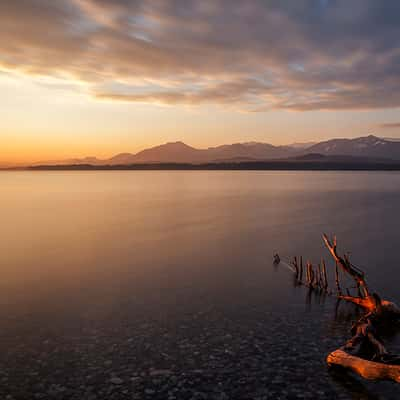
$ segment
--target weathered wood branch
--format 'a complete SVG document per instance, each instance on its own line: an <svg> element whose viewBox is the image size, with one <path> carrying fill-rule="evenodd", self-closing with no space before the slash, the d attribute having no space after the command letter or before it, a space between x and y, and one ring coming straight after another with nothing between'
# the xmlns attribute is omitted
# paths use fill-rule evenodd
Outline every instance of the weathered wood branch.
<svg viewBox="0 0 400 400"><path fill-rule="evenodd" d="M303 259L301 255L300 260L300 269L299 278L298 278L300 283L302 283L303 277Z"/></svg>
<svg viewBox="0 0 400 400"><path fill-rule="evenodd" d="M343 367L351 370L367 380L392 380L400 383L400 365L387 364L361 359L348 353L344 350L338 349L328 355L327 360L328 365L332 366L334 365Z"/></svg>
<svg viewBox="0 0 400 400"><path fill-rule="evenodd" d="M327 274L326 265L324 260L322 260L323 276L324 288L326 292L328 289L328 281Z"/></svg>
<svg viewBox="0 0 400 400"><path fill-rule="evenodd" d="M335 281L337 292L339 296L342 296L342 291L340 286L339 273L337 262L335 264Z"/></svg>
<svg viewBox="0 0 400 400"><path fill-rule="evenodd" d="M352 296L339 294L339 296L338 297L346 301L351 302L359 306L360 306L368 311L373 311L375 308L375 304L372 296L370 296L366 298Z"/></svg>
<svg viewBox="0 0 400 400"><path fill-rule="evenodd" d="M400 383L400 357L390 354L385 347L378 332L385 323L390 323L394 320L400 320L400 310L393 302L382 300L378 294L371 293L366 282L364 272L352 264L346 255L340 256L337 251L337 241L335 236L331 241L324 233L323 238L325 244L335 261L335 281L338 299L350 302L364 309L366 313L351 328L352 337L342 347L329 354L327 358L328 365L344 367L353 371L366 379L392 380ZM305 268L306 280L305 284L310 288L324 291L331 294L328 290L328 277L324 260L314 269L312 264L308 260ZM352 296L346 287L347 295L344 295L340 284L339 266L344 273L349 275L356 283L357 296ZM299 265L295 257L294 262L296 279L301 281L303 270L301 257Z"/></svg>
<svg viewBox="0 0 400 400"><path fill-rule="evenodd" d="M347 256L342 257L337 254L337 241L335 236L332 243L324 233L323 238L325 244L332 255L336 263L336 284L339 298L353 303L365 309L368 313L359 320L352 328L352 338L341 348L328 355L327 360L328 365L336 365L350 369L366 379L372 379L393 380L400 383L400 365L397 364L398 357L389 354L379 337L374 324L387 317L391 318L394 315L400 315L398 308L393 303L386 301L381 301L380 297L376 294L370 294L365 278L364 272L354 267ZM357 289L359 296L342 295L339 280L338 266L355 280Z"/></svg>
<svg viewBox="0 0 400 400"><path fill-rule="evenodd" d="M366 379L375 380L393 380L400 383L400 357L389 354L378 335L377 331L372 321L382 318L378 310L367 314L360 319L352 328L353 337L347 341L345 345L339 349L334 351L328 355L327 360L328 365L333 366L338 366L350 369Z"/></svg>
<svg viewBox="0 0 400 400"><path fill-rule="evenodd" d="M338 255L337 250L337 241L335 236L331 242L328 238L326 234L323 234L323 239L325 244L338 265L342 268L344 272L348 273L364 291L364 296L367 297L369 296L369 290L364 278L364 273L353 267L349 260L347 256L342 257Z"/></svg>

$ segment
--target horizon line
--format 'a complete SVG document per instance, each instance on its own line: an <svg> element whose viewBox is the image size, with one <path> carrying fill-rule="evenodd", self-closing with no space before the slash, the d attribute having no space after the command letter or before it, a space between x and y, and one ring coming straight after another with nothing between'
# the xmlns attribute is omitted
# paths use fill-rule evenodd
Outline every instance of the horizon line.
<svg viewBox="0 0 400 400"><path fill-rule="evenodd" d="M248 140L229 143L224 143L212 146L204 147L195 147L182 140L172 140L148 146L141 149L135 152L123 151L113 154L104 158L95 155L73 156L69 156L57 159L39 159L21 162L0 162L0 168L21 168L34 166L43 163L50 163L52 162L57 163L77 160L94 159L98 161L106 161L111 159L120 155L137 155L143 151L166 145L179 143L196 150L205 150L214 149L219 147L226 146L253 144L264 144L279 148L280 147L292 147L298 145L313 145L326 142L333 140L352 140L369 137L374 137L385 140L395 142L400 141L400 138L377 136L372 133L363 135L359 136L359 135L351 137L332 137L328 139L320 140L298 141L285 144L273 144L267 141Z"/></svg>

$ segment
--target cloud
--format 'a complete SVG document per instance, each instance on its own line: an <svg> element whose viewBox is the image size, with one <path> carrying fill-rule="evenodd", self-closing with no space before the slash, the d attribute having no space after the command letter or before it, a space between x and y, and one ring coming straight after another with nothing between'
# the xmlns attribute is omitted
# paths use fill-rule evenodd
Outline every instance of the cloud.
<svg viewBox="0 0 400 400"><path fill-rule="evenodd" d="M400 3L396 0L324 0L251 0L247 1L215 0L147 0L14 0L9 2L0 2L0 68L24 73L66 77L85 83L88 92L96 99L132 102L152 102L164 104L209 104L232 105L238 108L254 111L263 111L276 108L302 111L324 109L368 109L400 106L400 47L397 40L400 35Z"/></svg>
<svg viewBox="0 0 400 400"><path fill-rule="evenodd" d="M380 128L389 129L393 129L400 128L400 122L395 122L397 123L384 123L379 125Z"/></svg>

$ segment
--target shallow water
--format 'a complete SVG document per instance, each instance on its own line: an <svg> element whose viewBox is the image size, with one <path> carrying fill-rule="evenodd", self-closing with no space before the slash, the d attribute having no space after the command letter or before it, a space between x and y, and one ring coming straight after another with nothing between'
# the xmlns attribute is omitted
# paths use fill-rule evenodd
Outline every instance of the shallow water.
<svg viewBox="0 0 400 400"><path fill-rule="evenodd" d="M332 264L321 240L322 232L338 234L338 249L351 252L352 262L364 268L372 287L389 299L400 302L398 288L398 228L400 221L400 173L374 172L138 171L114 172L0 172L1 220L0 261L1 274L0 289L0 396L12 395L15 399L48 398L66 399L131 398L189 399L194 398L293 398L398 399L398 387L391 383L367 383L349 375L328 371L323 358L349 336L350 321L355 318L354 309L342 304L337 310L334 298L308 297L304 288L293 287L292 273L284 266L274 267L271 262L275 250L285 256L302 255L316 262L323 256ZM400 352L399 339L394 337L385 339L389 348ZM169 371L155 374L153 369Z"/></svg>

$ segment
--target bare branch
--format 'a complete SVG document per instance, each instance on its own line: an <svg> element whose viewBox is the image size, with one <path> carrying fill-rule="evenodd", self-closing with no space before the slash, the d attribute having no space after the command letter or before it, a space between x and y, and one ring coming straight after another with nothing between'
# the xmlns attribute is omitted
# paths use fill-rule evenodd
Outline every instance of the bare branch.
<svg viewBox="0 0 400 400"><path fill-rule="evenodd" d="M338 265L342 268L342 270L348 274L356 281L357 285L359 285L363 288L365 297L369 297L369 290L364 278L364 273L361 271L359 271L352 266L347 256L340 257L337 252L337 241L335 236L333 240L333 244L331 243L326 234L323 234L323 239L326 246L335 260Z"/></svg>

